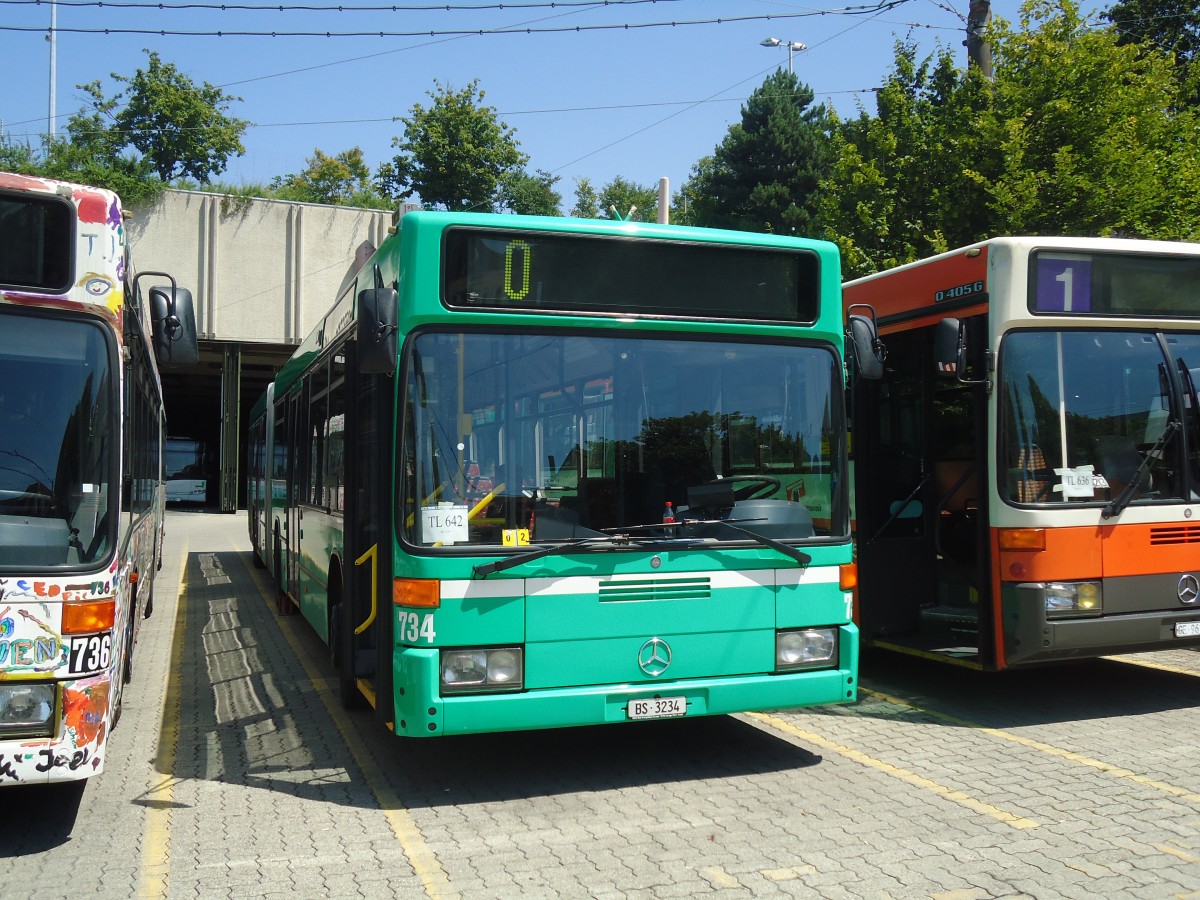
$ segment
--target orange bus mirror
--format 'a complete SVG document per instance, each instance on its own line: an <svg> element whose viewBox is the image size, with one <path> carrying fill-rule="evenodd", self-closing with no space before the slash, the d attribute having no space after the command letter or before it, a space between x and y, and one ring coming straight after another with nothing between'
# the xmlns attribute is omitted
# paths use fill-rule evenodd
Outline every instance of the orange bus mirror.
<svg viewBox="0 0 1200 900"><path fill-rule="evenodd" d="M938 323L935 338L934 355L938 373L944 376L954 378L958 376L965 357L966 339L963 323L958 318L945 318Z"/></svg>

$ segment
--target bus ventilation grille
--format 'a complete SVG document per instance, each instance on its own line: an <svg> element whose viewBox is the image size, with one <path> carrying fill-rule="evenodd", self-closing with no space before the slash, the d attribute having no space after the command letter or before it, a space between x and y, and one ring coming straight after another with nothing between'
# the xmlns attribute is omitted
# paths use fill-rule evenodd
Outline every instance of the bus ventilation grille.
<svg viewBox="0 0 1200 900"><path fill-rule="evenodd" d="M1150 532L1150 545L1158 545L1200 543L1200 524L1192 525L1168 526L1152 528Z"/></svg>
<svg viewBox="0 0 1200 900"><path fill-rule="evenodd" d="M606 582L599 584L599 600L605 602L622 602L672 600L708 600L711 593L710 582L707 577L652 580L635 580Z"/></svg>

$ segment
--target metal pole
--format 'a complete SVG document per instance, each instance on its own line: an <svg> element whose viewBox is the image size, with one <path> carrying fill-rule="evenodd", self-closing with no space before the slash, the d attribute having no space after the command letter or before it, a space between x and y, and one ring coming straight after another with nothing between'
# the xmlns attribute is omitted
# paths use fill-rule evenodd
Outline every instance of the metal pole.
<svg viewBox="0 0 1200 900"><path fill-rule="evenodd" d="M991 18L990 0L970 0L969 13L966 30L967 38L964 43L968 50L969 65L978 68L985 78L991 79L993 74L990 44L984 38L987 25Z"/></svg>
<svg viewBox="0 0 1200 900"><path fill-rule="evenodd" d="M56 78L57 56L57 2L51 1L51 24L47 39L50 44L50 72L49 87L48 132L49 137L54 138L56 131Z"/></svg>

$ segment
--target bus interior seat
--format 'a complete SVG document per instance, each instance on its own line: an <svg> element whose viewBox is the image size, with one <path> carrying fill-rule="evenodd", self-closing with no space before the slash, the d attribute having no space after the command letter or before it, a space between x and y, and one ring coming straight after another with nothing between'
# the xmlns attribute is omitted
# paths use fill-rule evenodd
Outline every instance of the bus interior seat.
<svg viewBox="0 0 1200 900"><path fill-rule="evenodd" d="M615 479L610 477L597 477L593 478L580 478L578 485L578 508L581 524L593 528L612 527L616 525L616 506L617 496Z"/></svg>
<svg viewBox="0 0 1200 900"><path fill-rule="evenodd" d="M1094 440L1097 459L1099 463L1098 474L1102 475L1109 484L1112 493L1115 497L1134 479L1143 460L1143 456L1139 451L1133 438L1127 435L1099 435ZM1143 494L1152 490L1153 480L1150 470L1146 469L1142 474L1137 492Z"/></svg>

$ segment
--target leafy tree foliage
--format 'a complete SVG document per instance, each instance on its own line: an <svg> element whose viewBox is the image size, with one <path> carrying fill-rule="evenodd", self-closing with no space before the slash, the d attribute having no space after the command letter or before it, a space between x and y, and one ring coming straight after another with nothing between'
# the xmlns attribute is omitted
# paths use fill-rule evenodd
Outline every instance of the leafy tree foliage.
<svg viewBox="0 0 1200 900"><path fill-rule="evenodd" d="M827 178L830 170L829 115L824 105L811 106L814 96L810 88L801 84L794 74L780 69L768 77L743 106L740 123L733 125L712 156L695 165L685 189L694 202L688 217L697 224L742 230L813 236L820 234L819 192L821 180Z"/></svg>
<svg viewBox="0 0 1200 900"><path fill-rule="evenodd" d="M1000 27L994 39L998 72L991 112L980 124L981 134L995 146L1001 164L995 177L986 184L995 225L1002 230L1040 234L1125 234L1156 238L1193 239L1200 236L1200 120L1196 108L1181 104L1181 87L1167 53L1139 53L1137 47L1121 45L1116 30L1087 28L1074 0L1030 0L1023 9L1021 30Z"/></svg>
<svg viewBox="0 0 1200 900"><path fill-rule="evenodd" d="M619 219L628 221L649 222L657 221L658 186L643 186L618 175L600 190L598 197L599 210L597 217L603 219Z"/></svg>
<svg viewBox="0 0 1200 900"><path fill-rule="evenodd" d="M1120 43L1148 44L1159 50L1174 53L1183 63L1194 60L1200 48L1200 8L1194 0L1118 0L1102 15L1114 25L1120 37Z"/></svg>
<svg viewBox="0 0 1200 900"><path fill-rule="evenodd" d="M576 181L576 199L570 215L579 218L616 219L643 222L657 222L658 186L647 187L618 176L597 191L586 177Z"/></svg>
<svg viewBox="0 0 1200 900"><path fill-rule="evenodd" d="M893 71L877 95L878 115L870 116L863 110L857 118L838 124L831 142L834 156L822 201L823 221L835 241L841 245L847 269L853 273L866 273L920 258L984 237L989 223L986 191L974 173L990 174L996 166L994 149L979 140L975 119L987 108L988 94L979 78L958 71L948 50L918 63L912 43L897 43Z"/></svg>
<svg viewBox="0 0 1200 900"><path fill-rule="evenodd" d="M127 203L145 202L160 193L174 179L205 181L224 170L230 157L245 152L240 140L247 123L225 115L223 109L235 99L208 84L198 87L171 64L163 64L156 53L149 51L149 67L128 77L112 74L113 79L128 86L114 96L106 96L100 80L76 86L85 93L86 104L68 120L63 137L48 138L41 147L20 146L4 140L0 153L0 164L12 170L107 188L118 192Z"/></svg>
<svg viewBox="0 0 1200 900"><path fill-rule="evenodd" d="M314 155L306 159L307 167L301 172L286 176L278 176L271 181L270 192L276 198L295 201L374 208L390 208L393 204L375 191L369 166L365 163L362 148L354 147L330 157L319 149L314 149Z"/></svg>
<svg viewBox="0 0 1200 900"><path fill-rule="evenodd" d="M415 103L409 115L400 119L405 125L404 136L393 138L392 145L400 151L391 162L381 166L376 178L381 191L396 199L406 199L416 195L427 208L491 210L498 201L503 180L520 173L530 159L520 151L514 130L499 120L495 108L483 105L485 93L474 79L460 92L436 82L436 89L426 93L434 102L427 108Z"/></svg>
<svg viewBox="0 0 1200 900"><path fill-rule="evenodd" d="M600 218L600 200L599 195L587 177L581 177L576 180L575 193L575 203L570 212L570 216L578 218Z"/></svg>
<svg viewBox="0 0 1200 900"><path fill-rule="evenodd" d="M500 209L519 214L550 216L561 216L562 196L553 188L561 179L542 170L538 170L533 174L521 171L506 174L501 180L498 197L498 205Z"/></svg>
<svg viewBox="0 0 1200 900"><path fill-rule="evenodd" d="M240 138L248 123L225 114L230 102L241 100L206 82L199 87L173 64L163 62L155 51L147 51L149 68L137 70L133 76L112 75L113 79L127 85L121 96L127 102L115 115L113 122L122 146L132 146L149 161L164 184L182 176L205 182L224 171L230 157L246 152Z"/></svg>
<svg viewBox="0 0 1200 900"><path fill-rule="evenodd" d="M1187 104L1170 55L1121 42L1117 30L1087 27L1074 0L1027 0L1019 28L998 20L988 34L993 46L994 77L991 82L955 68L948 52L918 64L912 46L898 45L894 72L879 95L879 113L839 124L834 141L838 156L833 175L825 184L824 222L843 250L848 273L863 274L989 236L1005 234L1129 235L1156 238L1195 239L1200 236L1200 121L1197 108Z"/></svg>

